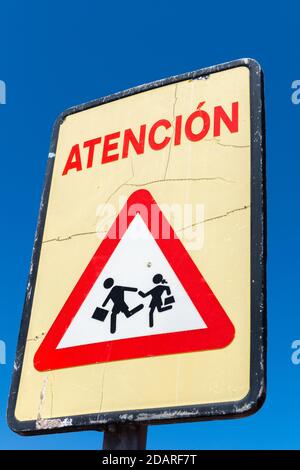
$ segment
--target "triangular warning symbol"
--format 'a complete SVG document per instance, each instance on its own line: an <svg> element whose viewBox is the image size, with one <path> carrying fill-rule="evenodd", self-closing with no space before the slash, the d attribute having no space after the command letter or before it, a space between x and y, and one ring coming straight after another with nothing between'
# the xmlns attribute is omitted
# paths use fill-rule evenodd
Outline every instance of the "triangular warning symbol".
<svg viewBox="0 0 300 470"><path fill-rule="evenodd" d="M176 235L149 192L145 190L138 190L132 194L86 268L44 339L33 360L36 370L43 371L120 360L223 348L234 339L234 327L220 304L207 284L181 242Z"/></svg>

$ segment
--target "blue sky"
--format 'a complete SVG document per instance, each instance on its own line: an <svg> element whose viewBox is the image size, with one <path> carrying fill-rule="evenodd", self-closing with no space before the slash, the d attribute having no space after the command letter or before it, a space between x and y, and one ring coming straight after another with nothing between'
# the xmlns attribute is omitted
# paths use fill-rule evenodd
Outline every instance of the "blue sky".
<svg viewBox="0 0 300 470"><path fill-rule="evenodd" d="M261 63L265 73L267 128L268 226L268 316L269 332L267 401L261 411L252 417L237 420L157 426L149 427L148 449L236 449L269 448L300 449L299 425L300 365L296 366L291 363L291 342L300 338L299 285L299 239L300 106L291 102L291 83L300 78L299 25L300 3L291 1L276 4L254 0L247 2L154 1L148 2L113 2L66 0L23 1L7 0L0 4L0 78L7 84L7 105L0 105L1 211L1 256L0 339L6 342L7 365L0 365L0 449L99 449L102 444L102 434L95 432L61 434L52 436L21 437L14 434L6 425L5 412L26 283L52 125L57 115L67 107L150 81L243 57L253 57Z"/></svg>

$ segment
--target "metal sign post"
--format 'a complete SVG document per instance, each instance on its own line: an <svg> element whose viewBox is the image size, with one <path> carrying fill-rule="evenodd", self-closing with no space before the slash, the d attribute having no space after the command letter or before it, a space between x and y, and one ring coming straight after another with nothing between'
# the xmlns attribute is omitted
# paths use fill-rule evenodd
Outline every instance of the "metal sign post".
<svg viewBox="0 0 300 470"><path fill-rule="evenodd" d="M133 423L130 424L126 424L114 425L109 426L107 430L104 431L103 450L146 450L147 430L147 426L136 425Z"/></svg>

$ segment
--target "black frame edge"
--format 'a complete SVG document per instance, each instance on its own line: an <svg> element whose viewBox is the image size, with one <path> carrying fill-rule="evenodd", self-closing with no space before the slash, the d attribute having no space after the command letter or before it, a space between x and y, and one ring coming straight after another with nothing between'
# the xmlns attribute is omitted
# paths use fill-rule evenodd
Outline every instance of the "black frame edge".
<svg viewBox="0 0 300 470"><path fill-rule="evenodd" d="M254 59L241 59L183 74L143 85L70 108L60 114L54 124L38 221L35 238L30 271L26 293L7 412L7 421L12 430L22 435L31 435L93 430L103 431L109 424L135 422L142 425L236 418L249 415L257 411L263 404L266 393L266 227L266 189L264 99L263 74L260 66ZM67 117L75 113L152 89L178 82L204 76L242 66L248 67L250 74L251 116L251 324L251 366L250 391L241 401L202 405L127 411L71 416L49 419L49 422L56 421L59 425L42 429L37 429L37 421L18 421L14 415L25 349L40 253L55 157L56 148L60 126ZM67 417L70 421L66 426L62 424Z"/></svg>

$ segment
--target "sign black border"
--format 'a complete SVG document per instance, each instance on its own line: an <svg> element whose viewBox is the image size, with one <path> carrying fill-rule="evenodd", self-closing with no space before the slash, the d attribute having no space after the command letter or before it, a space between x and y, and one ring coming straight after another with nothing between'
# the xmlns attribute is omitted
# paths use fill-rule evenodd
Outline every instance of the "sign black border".
<svg viewBox="0 0 300 470"><path fill-rule="evenodd" d="M134 422L142 425L232 418L246 416L256 412L263 404L266 392L266 232L265 143L264 98L263 73L259 64L254 59L241 59L175 76L133 88L77 106L70 108L62 113L54 124L37 226L20 330L7 411L7 421L12 430L23 435L30 435L89 430L105 430L110 424ZM20 421L15 418L15 409L31 312L49 196L59 131L60 126L66 117L75 113L146 91L182 81L208 77L211 74L243 66L250 70L251 156L251 353L250 376L250 391L244 399L232 402L163 408L134 410L59 417L45 420Z"/></svg>

